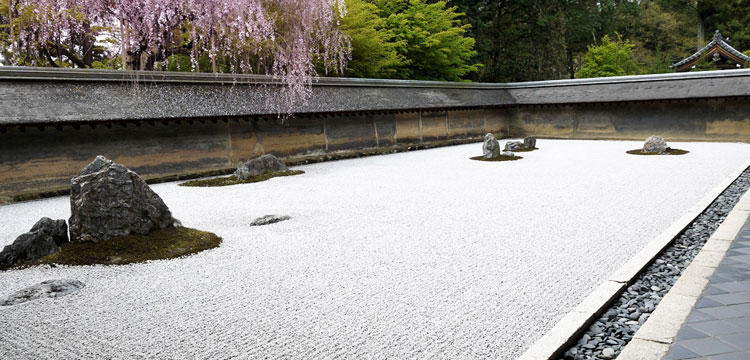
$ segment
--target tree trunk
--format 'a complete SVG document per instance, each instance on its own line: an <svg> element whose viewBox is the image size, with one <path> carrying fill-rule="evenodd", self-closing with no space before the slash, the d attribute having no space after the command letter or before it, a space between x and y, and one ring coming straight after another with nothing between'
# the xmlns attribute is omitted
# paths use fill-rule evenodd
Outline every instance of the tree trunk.
<svg viewBox="0 0 750 360"><path fill-rule="evenodd" d="M215 42L215 37L212 31L211 38L211 53L212 69L213 73L217 73L216 55Z"/></svg>
<svg viewBox="0 0 750 360"><path fill-rule="evenodd" d="M699 16L698 15L697 24L697 51L699 51L705 44L705 25L703 19Z"/></svg>
<svg viewBox="0 0 750 360"><path fill-rule="evenodd" d="M15 45L15 39L13 21L13 9L15 6L15 4L11 4L13 1L9 0L8 3L9 22L10 30L10 54L11 52L10 61L11 66L15 65L15 60L16 54L14 49Z"/></svg>
<svg viewBox="0 0 750 360"><path fill-rule="evenodd" d="M84 23L83 28L82 51L82 62L88 67L93 67L94 58L93 54L94 42L93 35L91 27L89 23ZM70 49L75 49L72 45Z"/></svg>
<svg viewBox="0 0 750 360"><path fill-rule="evenodd" d="M122 70L127 70L127 49L125 37L124 24L124 20L120 20L120 30L121 50L121 54Z"/></svg>
<svg viewBox="0 0 750 360"><path fill-rule="evenodd" d="M575 77L575 66L573 53L572 48L571 50L569 45L567 49L567 54L568 70L570 79L574 79Z"/></svg>

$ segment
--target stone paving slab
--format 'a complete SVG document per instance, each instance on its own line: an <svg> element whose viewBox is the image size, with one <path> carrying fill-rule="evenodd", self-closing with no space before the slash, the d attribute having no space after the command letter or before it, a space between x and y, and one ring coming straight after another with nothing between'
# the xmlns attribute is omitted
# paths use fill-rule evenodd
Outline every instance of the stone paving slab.
<svg viewBox="0 0 750 360"><path fill-rule="evenodd" d="M720 263L666 356L666 360L699 359L721 360L750 359L750 219L747 219L725 257Z"/></svg>

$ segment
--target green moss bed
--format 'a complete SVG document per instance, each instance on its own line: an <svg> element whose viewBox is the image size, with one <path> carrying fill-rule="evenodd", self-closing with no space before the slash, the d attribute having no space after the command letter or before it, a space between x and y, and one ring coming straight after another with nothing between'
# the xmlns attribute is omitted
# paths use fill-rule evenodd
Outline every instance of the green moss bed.
<svg viewBox="0 0 750 360"><path fill-rule="evenodd" d="M235 185L237 184L254 183L264 181L276 177L291 176L304 174L304 171L298 170L291 170L284 172L269 172L259 175L251 177L245 180L241 180L233 175L226 177L221 177L206 179L202 179L189 181L179 184L179 186L196 187L215 187Z"/></svg>
<svg viewBox="0 0 750 360"><path fill-rule="evenodd" d="M522 157L518 156L507 156L501 155L501 156L494 158L486 159L482 156L477 156L469 158L472 160L483 161L491 162L508 161L513 161L522 159Z"/></svg>
<svg viewBox="0 0 750 360"><path fill-rule="evenodd" d="M643 153L641 149L636 149L625 152L628 154L637 155L683 155L689 153L689 151L678 149L669 149L666 153L650 152L644 152Z"/></svg>
<svg viewBox="0 0 750 360"><path fill-rule="evenodd" d="M175 227L152 231L145 235L130 235L97 242L73 242L62 245L59 252L47 256L21 266L24 267L47 264L52 265L90 265L97 264L112 265L136 263L152 260L171 259L193 254L206 250L218 247L222 241L220 237L212 233L184 227Z"/></svg>

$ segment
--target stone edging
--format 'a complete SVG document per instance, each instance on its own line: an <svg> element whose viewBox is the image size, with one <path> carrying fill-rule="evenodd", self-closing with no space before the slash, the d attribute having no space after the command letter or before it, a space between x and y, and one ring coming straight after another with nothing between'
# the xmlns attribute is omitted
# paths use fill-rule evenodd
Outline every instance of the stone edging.
<svg viewBox="0 0 750 360"><path fill-rule="evenodd" d="M695 219L750 166L750 161L747 161L713 189L690 210L650 242L612 275L538 340L521 356L518 360L545 360L554 359L565 351L588 327L648 266ZM646 352L644 341L666 348L662 356L669 350L669 345L655 343L638 336L649 331L647 324L660 322L660 317L654 315L682 310L673 303L686 293L695 293L693 300L685 311L684 317L676 326L672 339L676 336L682 324L705 287L716 266L718 266L734 237L727 241L728 236L736 236L750 213L750 192L747 192L711 237L699 254L660 303L668 306L660 307L667 310L659 311L659 306L639 330L617 359L651 359L655 357L652 353ZM697 276L705 281L701 286L691 282ZM700 264L706 266L713 264L709 275L706 269L696 267ZM648 351L653 351L653 346L648 346ZM742 221L735 220L743 215ZM635 357L630 357L631 351Z"/></svg>
<svg viewBox="0 0 750 360"><path fill-rule="evenodd" d="M636 333L631 341L623 350L617 360L661 359L666 355L683 325L709 282L712 276L750 215L750 192L747 192L740 200L720 226L708 240L699 253L685 270L676 283L664 297L649 318Z"/></svg>

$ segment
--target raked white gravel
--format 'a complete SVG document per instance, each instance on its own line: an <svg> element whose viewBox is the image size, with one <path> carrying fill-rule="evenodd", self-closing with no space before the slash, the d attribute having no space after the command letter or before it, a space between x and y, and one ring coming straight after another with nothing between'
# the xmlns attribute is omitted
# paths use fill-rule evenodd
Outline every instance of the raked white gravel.
<svg viewBox="0 0 750 360"><path fill-rule="evenodd" d="M671 143L692 153L682 156L631 156L624 151L640 147L640 142L541 140L537 152L521 154L525 159L514 162L480 162L467 159L481 153L481 143L302 166L307 174L259 183L217 188L184 188L172 183L153 186L185 226L211 231L225 238L220 248L181 259L124 266L40 267L0 273L0 297L47 279L77 279L88 285L75 295L0 308L0 359L198 358L203 359L249 358L398 359L515 358L635 253L679 217L750 156L750 145L722 143ZM0 206L0 245L7 245L42 217L68 218L68 197ZM292 215L292 220L267 226L249 227L251 220L267 214Z"/></svg>

